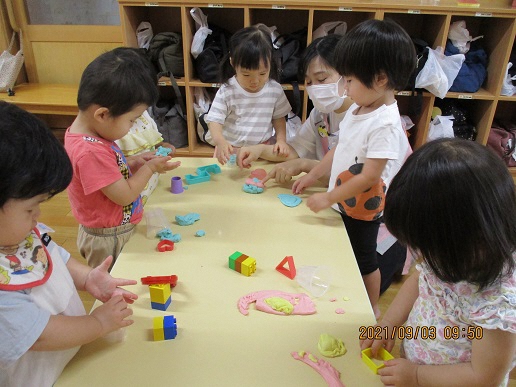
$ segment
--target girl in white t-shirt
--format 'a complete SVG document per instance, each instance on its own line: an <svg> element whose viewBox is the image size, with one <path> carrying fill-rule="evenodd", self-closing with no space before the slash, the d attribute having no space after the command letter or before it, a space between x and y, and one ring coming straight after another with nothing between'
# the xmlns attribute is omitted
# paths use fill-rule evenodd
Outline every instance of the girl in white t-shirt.
<svg viewBox="0 0 516 387"><path fill-rule="evenodd" d="M377 236L384 205L384 198L390 182L401 166L411 149L403 129L394 90L403 90L416 65L416 54L411 38L398 24L390 20L368 20L357 25L340 40L336 49L336 69L344 76L347 94L354 101L340 125L338 145L327 153L321 162L294 183L293 192L298 195L323 176L331 172L328 192L313 194L306 203L314 213L331 206L341 213L375 316L379 318L380 312L378 307L381 279L376 251Z"/></svg>
<svg viewBox="0 0 516 387"><path fill-rule="evenodd" d="M238 30L230 39L230 54L223 61L221 65L222 75L222 85L216 95L208 113L205 117L209 130L205 138L207 142L216 147L215 155L221 164L225 164L236 150L233 148L269 142L273 135L273 128L276 134L276 142L274 146L274 152L288 156L288 147L286 143L286 116L291 111L291 107L280 84L276 81L277 75L276 61L272 59L273 49L270 31L263 23Z"/></svg>

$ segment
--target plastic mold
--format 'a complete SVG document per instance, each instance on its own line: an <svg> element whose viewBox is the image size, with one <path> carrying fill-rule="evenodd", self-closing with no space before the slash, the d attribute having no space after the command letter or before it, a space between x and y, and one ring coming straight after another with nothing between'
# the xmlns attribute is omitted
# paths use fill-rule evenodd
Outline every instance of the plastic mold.
<svg viewBox="0 0 516 387"><path fill-rule="evenodd" d="M210 173L211 174L216 174L221 173L221 168L217 164L213 164L205 166L196 168L197 175L189 174L185 175L185 179L186 183L190 185L209 181L211 177Z"/></svg>
<svg viewBox="0 0 516 387"><path fill-rule="evenodd" d="M382 361L381 365L374 361L371 348L367 348L362 351L362 359L365 364L370 368L373 373L378 374L378 370L385 366L383 362L390 360L395 358L384 348L379 348L377 355L377 359Z"/></svg>

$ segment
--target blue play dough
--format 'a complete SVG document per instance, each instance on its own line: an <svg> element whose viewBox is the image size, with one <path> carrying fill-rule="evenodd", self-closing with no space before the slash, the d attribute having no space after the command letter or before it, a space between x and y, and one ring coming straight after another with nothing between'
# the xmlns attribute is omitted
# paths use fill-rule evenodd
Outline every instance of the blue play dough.
<svg viewBox="0 0 516 387"><path fill-rule="evenodd" d="M278 194L278 197L282 203L283 204L288 207L295 207L299 205L302 201L302 199L297 196L289 194Z"/></svg>
<svg viewBox="0 0 516 387"><path fill-rule="evenodd" d="M198 230L195 235L195 236L200 237L206 236L205 235L205 231L203 230Z"/></svg>
<svg viewBox="0 0 516 387"><path fill-rule="evenodd" d="M171 230L168 228L164 228L155 235L161 239L159 240L169 240L175 243L179 242L181 239L181 235L179 234L173 234Z"/></svg>
<svg viewBox="0 0 516 387"><path fill-rule="evenodd" d="M185 226L193 224L194 222L199 220L201 216L197 213L189 213L188 215L182 216L178 215L174 217L177 223L181 226Z"/></svg>
<svg viewBox="0 0 516 387"><path fill-rule="evenodd" d="M158 156L168 156L172 151L172 149L171 148L167 148L165 147L159 146L155 154Z"/></svg>
<svg viewBox="0 0 516 387"><path fill-rule="evenodd" d="M262 188L258 187L254 185L248 184L244 184L243 189L244 192L252 194L258 194L263 192L265 190Z"/></svg>

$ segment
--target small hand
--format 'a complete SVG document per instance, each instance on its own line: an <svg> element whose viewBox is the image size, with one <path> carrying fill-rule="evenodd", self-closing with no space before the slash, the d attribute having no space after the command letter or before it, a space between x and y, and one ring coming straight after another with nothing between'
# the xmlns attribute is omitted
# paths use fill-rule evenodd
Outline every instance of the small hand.
<svg viewBox="0 0 516 387"><path fill-rule="evenodd" d="M360 346L361 350L371 347L372 352L373 356L376 356L380 348L383 347L390 352L394 346L395 342L394 336L393 332L394 326L390 321L384 319L374 326L378 326L382 327L381 332L387 332L387 335L383 334L381 339L377 340L368 339L360 341Z"/></svg>
<svg viewBox="0 0 516 387"><path fill-rule="evenodd" d="M304 189L309 187L315 183L317 181L308 173L295 181L292 188L292 192L295 194L301 194L304 190Z"/></svg>
<svg viewBox="0 0 516 387"><path fill-rule="evenodd" d="M237 154L237 165L241 168L250 168L253 162L259 158L262 152L257 150L257 147L253 146L251 147L244 147L240 148Z"/></svg>
<svg viewBox="0 0 516 387"><path fill-rule="evenodd" d="M102 332L102 336L123 327L131 325L134 321L126 318L133 314L133 311L129 308L121 295L115 295L108 300L108 301L91 312L91 316L95 317L100 324Z"/></svg>
<svg viewBox="0 0 516 387"><path fill-rule="evenodd" d="M333 204L330 200L329 194L330 193L327 192L323 193L318 193L314 194L308 198L307 202L307 206L311 209L310 210L316 213L324 209L328 208Z"/></svg>
<svg viewBox="0 0 516 387"><path fill-rule="evenodd" d="M164 173L171 170L175 169L181 165L181 162L168 162L171 160L171 156L159 156L157 157L152 159L148 161L147 160L147 164L151 170L155 173Z"/></svg>
<svg viewBox="0 0 516 387"><path fill-rule="evenodd" d="M138 297L136 294L120 288L120 286L133 285L137 284L137 280L114 278L109 274L108 270L113 260L112 256L109 256L97 267L91 270L87 275L84 286L86 291L88 291L92 296L101 301L105 302L112 298L114 294L120 294L127 303L133 303Z"/></svg>
<svg viewBox="0 0 516 387"><path fill-rule="evenodd" d="M281 184L287 183L291 180L293 176L299 175L302 171L301 167L302 159L292 159L294 160L289 160L276 165L267 175L265 179L261 181L264 183L270 179L274 177L276 183Z"/></svg>
<svg viewBox="0 0 516 387"><path fill-rule="evenodd" d="M224 143L217 144L216 149L216 156L220 164L225 165L233 152L233 148L231 144L226 141L222 142Z"/></svg>
<svg viewBox="0 0 516 387"><path fill-rule="evenodd" d="M290 152L289 147L286 142L282 141L277 141L273 148L273 152L276 154L283 156L288 157L288 156Z"/></svg>
<svg viewBox="0 0 516 387"><path fill-rule="evenodd" d="M417 375L417 371L418 365L405 359L393 359L385 362L385 367L378 370L381 382L389 386L418 386Z"/></svg>

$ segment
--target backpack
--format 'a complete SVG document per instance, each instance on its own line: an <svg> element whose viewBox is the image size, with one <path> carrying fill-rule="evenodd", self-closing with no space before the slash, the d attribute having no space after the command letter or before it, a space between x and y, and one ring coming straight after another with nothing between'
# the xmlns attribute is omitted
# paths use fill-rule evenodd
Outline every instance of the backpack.
<svg viewBox="0 0 516 387"><path fill-rule="evenodd" d="M280 83L288 83L294 81L298 81L299 67L300 62L303 51L306 47L308 27L303 27L303 28L290 34L279 35L273 42L273 46L278 48L274 51L273 56L277 62L279 75L279 79Z"/></svg>
<svg viewBox="0 0 516 387"><path fill-rule="evenodd" d="M505 163L509 167L516 167L516 125L513 124L507 121L494 121L488 137L487 146L495 152Z"/></svg>
<svg viewBox="0 0 516 387"><path fill-rule="evenodd" d="M209 29L213 32L206 37L203 49L196 59L194 59L194 65L197 75L202 83L215 83L220 82L219 75L219 66L225 55L229 53L229 41L232 34L225 29L213 24L209 24Z"/></svg>
<svg viewBox="0 0 516 387"><path fill-rule="evenodd" d="M173 76L180 77L184 77L184 65L182 39L180 34L173 32L163 32L155 35L150 42L148 50L148 55L150 59L155 66L158 72L164 72L168 71L172 72ZM165 63L166 68L163 68L163 63Z"/></svg>
<svg viewBox="0 0 516 387"><path fill-rule="evenodd" d="M407 89L411 91L411 94L414 99L409 106L409 116L418 116L421 112L423 101L423 90L415 87L415 83L417 76L421 71L425 65L428 58L429 52L428 43L422 39L416 38L412 38L416 52L417 62L416 68L410 77L407 85Z"/></svg>

